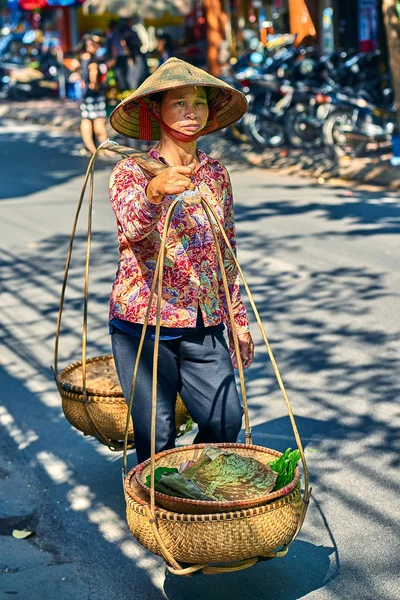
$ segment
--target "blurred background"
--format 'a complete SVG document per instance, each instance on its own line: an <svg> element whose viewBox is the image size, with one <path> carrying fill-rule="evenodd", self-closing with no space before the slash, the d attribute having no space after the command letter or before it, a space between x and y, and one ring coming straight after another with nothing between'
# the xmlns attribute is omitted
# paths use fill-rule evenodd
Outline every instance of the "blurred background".
<svg viewBox="0 0 400 600"><path fill-rule="evenodd" d="M249 143L257 149L287 147L301 148L322 147L339 155L359 156L369 147L392 146L394 164L400 163L399 137L395 134L400 128L396 101L400 93L400 52L399 29L400 2L391 0L228 0L33 0L0 0L0 99L23 102L37 97L82 102L88 94L89 72L95 66L97 73L91 85L95 93L97 115L107 117L119 101L139 85L146 76L171 56L182 58L228 81L247 95L251 107L247 116L228 133L237 141Z"/></svg>

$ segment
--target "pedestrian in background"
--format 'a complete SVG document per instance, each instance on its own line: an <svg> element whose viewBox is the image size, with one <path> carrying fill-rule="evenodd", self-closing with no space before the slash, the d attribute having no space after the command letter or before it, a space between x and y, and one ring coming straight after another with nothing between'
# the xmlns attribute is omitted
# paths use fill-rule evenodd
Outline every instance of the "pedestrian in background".
<svg viewBox="0 0 400 600"><path fill-rule="evenodd" d="M82 100L80 105L81 115L81 120L80 129L83 142L87 150L93 154L96 150L96 146L95 139L99 144L107 140L106 120L106 101L104 89L104 83L106 72L106 68L102 51L102 37L90 35L83 38L83 49L80 57L82 85Z"/></svg>
<svg viewBox="0 0 400 600"><path fill-rule="evenodd" d="M124 96L126 93L135 89L144 81L149 74L145 55L141 51L142 42L138 34L133 28L135 22L134 18L120 19L119 25L116 21L110 21L110 32L108 36L108 42L109 66L114 69L115 77L120 95Z"/></svg>
<svg viewBox="0 0 400 600"><path fill-rule="evenodd" d="M163 30L161 29L156 32L157 45L155 49L157 53L159 62L158 61L158 66L160 66L166 62L166 61L173 56L173 46L171 36Z"/></svg>
<svg viewBox="0 0 400 600"><path fill-rule="evenodd" d="M127 74L129 90L134 90L142 84L149 74L146 58L146 56L141 52L142 42L137 32L134 28L135 24L135 18L131 17L122 21L121 30L122 43L125 45L128 57L128 72Z"/></svg>
<svg viewBox="0 0 400 600"><path fill-rule="evenodd" d="M107 38L108 67L113 69L117 86L120 94L129 89L128 74L128 50L122 36L123 34L120 23L115 20L111 20L109 26L109 32Z"/></svg>

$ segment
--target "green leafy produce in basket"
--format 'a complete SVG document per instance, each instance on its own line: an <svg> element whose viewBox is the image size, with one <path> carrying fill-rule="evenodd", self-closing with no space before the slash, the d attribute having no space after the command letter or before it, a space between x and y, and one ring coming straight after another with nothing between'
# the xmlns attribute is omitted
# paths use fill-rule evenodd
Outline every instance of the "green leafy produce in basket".
<svg viewBox="0 0 400 600"><path fill-rule="evenodd" d="M217 499L214 497L210 497L201 491L192 481L187 479L179 472L177 468L161 467L155 468L155 490L161 493L168 495L183 498L209 501ZM145 485L150 488L150 475L147 475Z"/></svg>
<svg viewBox="0 0 400 600"><path fill-rule="evenodd" d="M169 495L183 498L210 501L239 501L251 498L257 498L269 494L274 488L279 474L268 465L253 458L225 449L206 445L202 453L196 461L187 461L181 465L181 469L164 467L158 467L155 471L155 487L156 491ZM146 480L146 485L150 488L150 474Z"/></svg>
<svg viewBox="0 0 400 600"><path fill-rule="evenodd" d="M274 490L278 490L284 487L293 481L297 462L302 458L298 449L292 451L289 447L281 456L269 464L270 468L278 474L275 484Z"/></svg>
<svg viewBox="0 0 400 600"><path fill-rule="evenodd" d="M183 477L190 479L209 497L221 501L238 501L250 498L255 498L268 494L274 487L277 475L269 466L251 457L242 455L225 449L210 446L205 448L202 454L197 461L182 472Z"/></svg>

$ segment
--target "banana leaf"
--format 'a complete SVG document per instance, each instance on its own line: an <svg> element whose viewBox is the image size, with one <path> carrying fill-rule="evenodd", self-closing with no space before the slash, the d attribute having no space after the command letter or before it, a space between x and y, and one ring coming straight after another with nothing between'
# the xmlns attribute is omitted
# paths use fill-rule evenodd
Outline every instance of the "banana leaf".
<svg viewBox="0 0 400 600"><path fill-rule="evenodd" d="M216 498L207 496L191 481L186 479L179 473L177 468L161 467L157 467L155 470L155 475L154 480L155 490L161 493L172 496L183 498L205 500L215 500ZM145 483L147 487L150 487L150 474L147 475Z"/></svg>
<svg viewBox="0 0 400 600"><path fill-rule="evenodd" d="M161 477L166 473L169 473L178 472L178 468L162 467L157 467L155 470L154 478L155 480L155 484L160 482ZM151 483L151 476L152 475L148 474L145 482L146 486L150 487Z"/></svg>
<svg viewBox="0 0 400 600"><path fill-rule="evenodd" d="M221 501L228 500L232 501L258 497L267 494L274 488L277 475L270 467L250 457L243 456L226 450L212 447L207 447L194 465L185 469L181 474L194 482L207 496L215 498Z"/></svg>
<svg viewBox="0 0 400 600"><path fill-rule="evenodd" d="M209 501L218 499L213 496L205 493L192 481L185 478L181 473L166 473L161 476L160 483L163 488L170 490L170 494L184 498Z"/></svg>

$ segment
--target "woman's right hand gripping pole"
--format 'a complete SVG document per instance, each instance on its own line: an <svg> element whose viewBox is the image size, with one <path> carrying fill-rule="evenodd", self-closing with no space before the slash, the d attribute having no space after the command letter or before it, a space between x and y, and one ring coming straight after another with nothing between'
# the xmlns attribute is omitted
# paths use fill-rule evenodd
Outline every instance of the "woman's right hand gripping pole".
<svg viewBox="0 0 400 600"><path fill-rule="evenodd" d="M191 181L195 171L195 164L192 163L187 166L172 166L165 169L162 173L151 180L146 189L146 195L150 202L157 204L161 203L166 195L171 195L180 194L188 190L193 190L194 187Z"/></svg>

